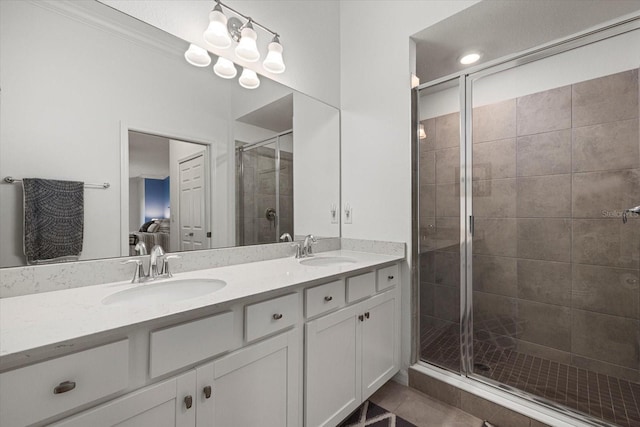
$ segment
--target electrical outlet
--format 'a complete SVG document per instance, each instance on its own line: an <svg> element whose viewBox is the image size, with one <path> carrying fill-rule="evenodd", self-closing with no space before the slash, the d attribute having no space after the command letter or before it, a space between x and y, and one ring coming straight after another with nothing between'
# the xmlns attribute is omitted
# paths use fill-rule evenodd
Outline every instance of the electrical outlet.
<svg viewBox="0 0 640 427"><path fill-rule="evenodd" d="M348 204L346 204L344 211L345 216L344 223L347 224L352 224L353 216L353 211L352 207Z"/></svg>
<svg viewBox="0 0 640 427"><path fill-rule="evenodd" d="M339 223L339 219L337 215L338 211L336 205L334 204L332 204L330 208L330 213L331 223L333 224L337 224Z"/></svg>

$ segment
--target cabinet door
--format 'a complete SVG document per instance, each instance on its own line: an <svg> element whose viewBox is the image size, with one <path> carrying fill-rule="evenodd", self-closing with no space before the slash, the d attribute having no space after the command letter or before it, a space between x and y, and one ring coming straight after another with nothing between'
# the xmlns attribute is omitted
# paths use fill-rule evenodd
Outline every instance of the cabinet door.
<svg viewBox="0 0 640 427"><path fill-rule="evenodd" d="M399 335L396 303L397 299L396 293L392 291L375 297L364 302L364 320L361 324L362 328L362 399L365 400L396 373L398 364Z"/></svg>
<svg viewBox="0 0 640 427"><path fill-rule="evenodd" d="M242 349L214 361L214 425L218 427L246 427L250 426L271 427L299 427L299 400L300 342L298 328L288 332Z"/></svg>
<svg viewBox="0 0 640 427"><path fill-rule="evenodd" d="M184 402L185 397L191 395L195 387L196 371L191 371L182 375L128 394L122 397L64 420L52 425L58 427L111 427L115 426L122 427L193 427L195 423L195 407L187 408Z"/></svg>
<svg viewBox="0 0 640 427"><path fill-rule="evenodd" d="M357 315L360 305L358 304L306 323L305 352L305 427L333 426L350 414L361 402L361 377L360 362L361 358L360 335L360 321Z"/></svg>
<svg viewBox="0 0 640 427"><path fill-rule="evenodd" d="M196 426L201 427L214 427L214 413L215 407L214 402L215 398L214 393L214 362L196 368L196 387L193 399L196 411Z"/></svg>

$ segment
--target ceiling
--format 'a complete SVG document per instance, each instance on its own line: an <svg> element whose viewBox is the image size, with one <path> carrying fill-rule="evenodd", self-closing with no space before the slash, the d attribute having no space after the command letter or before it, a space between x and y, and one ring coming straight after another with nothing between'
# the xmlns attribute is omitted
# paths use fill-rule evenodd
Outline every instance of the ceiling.
<svg viewBox="0 0 640 427"><path fill-rule="evenodd" d="M248 124L273 131L279 133L292 129L293 125L292 121L293 115L293 95L292 93L253 111L235 120Z"/></svg>
<svg viewBox="0 0 640 427"><path fill-rule="evenodd" d="M458 61L461 56L470 51L478 51L482 53L480 61L474 65L483 63L567 37L610 21L625 15L640 13L640 0L484 0L412 36L416 43L416 73L422 83L459 72L468 66L461 65Z"/></svg>

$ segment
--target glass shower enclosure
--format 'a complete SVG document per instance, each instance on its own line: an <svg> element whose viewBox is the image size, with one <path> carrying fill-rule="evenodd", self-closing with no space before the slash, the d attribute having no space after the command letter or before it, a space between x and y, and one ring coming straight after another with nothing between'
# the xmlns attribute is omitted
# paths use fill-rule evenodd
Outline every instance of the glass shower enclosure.
<svg viewBox="0 0 640 427"><path fill-rule="evenodd" d="M236 150L236 240L240 246L278 242L281 235L288 232L293 238L293 131L287 131L259 142L248 144L238 143Z"/></svg>
<svg viewBox="0 0 640 427"><path fill-rule="evenodd" d="M493 385L597 425L640 426L640 214L640 146L639 103L640 31L636 21L466 75L421 86L417 93L418 159L416 188L419 256L419 359L425 363Z"/></svg>

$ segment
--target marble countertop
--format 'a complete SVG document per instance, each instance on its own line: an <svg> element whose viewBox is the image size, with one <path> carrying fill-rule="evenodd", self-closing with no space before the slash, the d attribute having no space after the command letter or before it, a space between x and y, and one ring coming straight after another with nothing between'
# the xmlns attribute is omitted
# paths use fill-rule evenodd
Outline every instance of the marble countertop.
<svg viewBox="0 0 640 427"><path fill-rule="evenodd" d="M0 368L10 361L13 366L19 359L27 360L31 351L126 327L185 312L232 302L273 291L280 291L312 283L403 259L402 256L339 250L319 253L314 257L330 257L341 256L355 259L355 263L337 266L308 266L291 257L174 274L173 280L196 278L222 279L227 285L214 293L185 300L162 304L120 306L116 305L105 305L101 302L105 297L128 288L153 285L162 281L158 280L139 284L132 284L128 281L103 284L50 292L0 299Z"/></svg>

